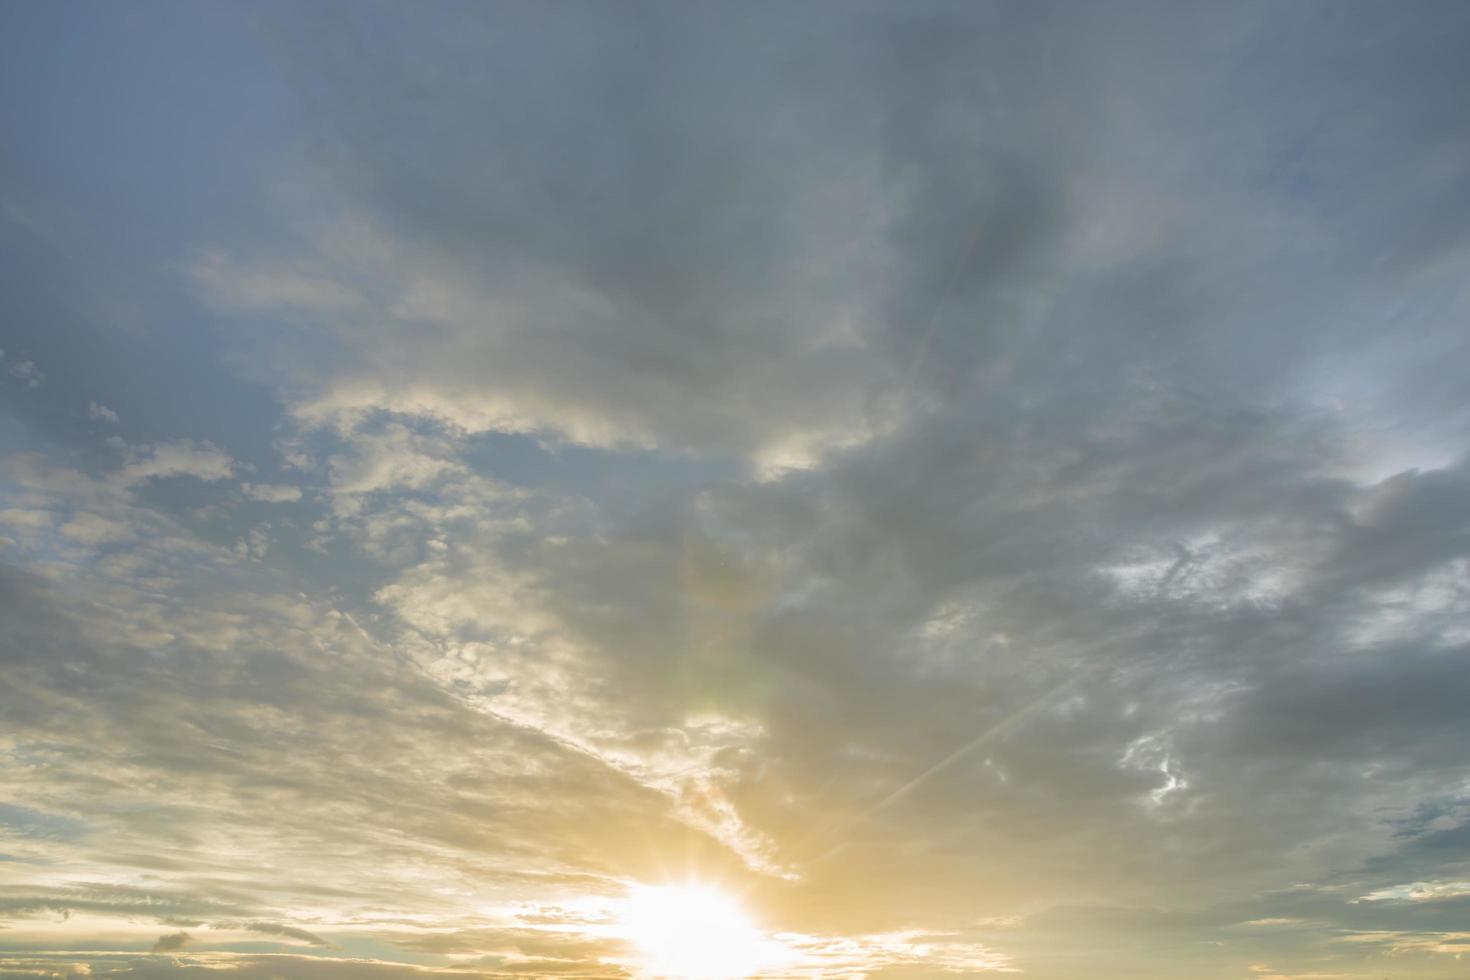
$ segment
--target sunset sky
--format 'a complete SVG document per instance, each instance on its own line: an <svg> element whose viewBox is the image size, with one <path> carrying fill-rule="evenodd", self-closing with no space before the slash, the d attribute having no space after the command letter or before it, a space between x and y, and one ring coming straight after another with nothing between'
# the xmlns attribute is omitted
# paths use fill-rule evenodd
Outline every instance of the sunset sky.
<svg viewBox="0 0 1470 980"><path fill-rule="evenodd" d="M1470 976L1470 2L843 2L0 0L0 980L489 980L495 978L1198 980L1450 980Z"/></svg>

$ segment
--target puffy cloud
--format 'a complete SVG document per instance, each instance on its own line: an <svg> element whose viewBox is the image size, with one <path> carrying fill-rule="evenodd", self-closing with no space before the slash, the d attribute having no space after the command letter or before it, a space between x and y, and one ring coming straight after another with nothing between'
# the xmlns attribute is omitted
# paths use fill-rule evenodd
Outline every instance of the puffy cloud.
<svg viewBox="0 0 1470 980"><path fill-rule="evenodd" d="M5 372L26 388L33 389L38 388L46 381L46 376L32 360L12 357L7 358L5 350L0 349L0 362Z"/></svg>
<svg viewBox="0 0 1470 980"><path fill-rule="evenodd" d="M191 477L205 481L214 481L229 478L235 472L235 463L226 452L206 442L200 444L186 439L132 449L130 461L115 475L116 482L124 486L133 486L153 479L177 477Z"/></svg>
<svg viewBox="0 0 1470 980"><path fill-rule="evenodd" d="M192 941L192 937L186 932L181 931L160 936L153 946L152 952L157 953L177 952L185 948Z"/></svg>

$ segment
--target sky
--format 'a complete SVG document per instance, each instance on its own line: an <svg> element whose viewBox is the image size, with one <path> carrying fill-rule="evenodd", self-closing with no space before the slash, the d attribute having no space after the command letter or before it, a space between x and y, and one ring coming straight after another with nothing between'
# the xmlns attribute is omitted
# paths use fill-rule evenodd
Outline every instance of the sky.
<svg viewBox="0 0 1470 980"><path fill-rule="evenodd" d="M0 27L0 979L485 980L508 977L1159 980L1449 980L1470 975L1470 37L1470 5L1458 2L497 2L4 2Z"/></svg>

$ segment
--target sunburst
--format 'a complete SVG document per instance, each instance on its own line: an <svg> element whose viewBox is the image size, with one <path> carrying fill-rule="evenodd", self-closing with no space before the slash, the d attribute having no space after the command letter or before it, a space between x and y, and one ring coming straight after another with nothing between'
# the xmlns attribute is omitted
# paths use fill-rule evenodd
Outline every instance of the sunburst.
<svg viewBox="0 0 1470 980"><path fill-rule="evenodd" d="M618 917L620 933L634 946L638 956L637 968L640 976L673 980L725 980L753 976L780 963L786 950L759 929L734 898L716 888L695 882L673 885L634 885Z"/></svg>

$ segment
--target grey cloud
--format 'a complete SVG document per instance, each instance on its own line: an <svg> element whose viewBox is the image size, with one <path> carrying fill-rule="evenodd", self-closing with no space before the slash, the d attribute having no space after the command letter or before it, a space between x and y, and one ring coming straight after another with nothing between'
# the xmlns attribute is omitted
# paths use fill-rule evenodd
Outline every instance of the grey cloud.
<svg viewBox="0 0 1470 980"><path fill-rule="evenodd" d="M650 825L692 855L710 850L711 865L722 861L710 843L668 821L657 798L537 735L496 723L455 703L367 640L345 617L274 589L268 569L246 573L228 598L213 592L167 606L168 633L160 637L147 604L115 583L93 578L102 605L8 566L0 577L0 597L10 627L0 652L9 666L0 704L21 750L46 762L46 779L12 779L11 792L38 813L57 809L74 833L31 835L23 852L40 861L30 880L45 881L45 867L59 861L86 861L100 883L74 891L12 884L3 897L6 913L26 917L69 911L193 923L222 922L324 946L317 934L271 921L282 901L356 902L394 911L446 904L438 895L392 885L394 867L408 869L435 852L444 880L462 879L487 885L515 879L517 860L540 866L532 890L597 869L603 874L651 874L656 857L642 843ZM143 871L170 884L152 891L129 891L105 880ZM359 855L365 876L351 882L313 869ZM595 875L580 886L607 889L607 879ZM540 808L558 796L566 802L550 815ZM263 872L261 862L277 862L289 872ZM318 659L323 641L336 651L326 662ZM344 822L356 830L344 838L332 830ZM614 810L591 823L589 808ZM201 853L205 840L230 842Z"/></svg>
<svg viewBox="0 0 1470 980"><path fill-rule="evenodd" d="M542 426L591 441L626 440L776 454L869 437L905 410L904 378L929 312L884 299L892 279L907 296L929 292L936 278L967 277L972 292L1013 275L1033 227L1048 228L1056 190L1033 166L984 138L944 140L938 121L1003 67L908 85L900 71L872 78L873 66L906 62L915 35L946 32L921 12L911 18L861 11L833 36L815 10L776 32L758 10L714 16L670 11L613 20L583 7L557 16L578 32L564 37L536 18L463 18L452 36L412 30L413 41L386 61L365 52L348 21L332 24L337 60L321 68L322 117L354 161L335 172L349 192L344 206L372 208L386 225L386 243L341 241L323 246L361 263L407 234L417 243L396 265L427 270L401 284L390 305L403 312L402 323L368 333L358 318L338 324L342 341L366 359L364 373L342 379L339 404L354 387L379 404L415 406L470 424L507 400L528 416L499 424ZM473 165L431 168L382 126L450 139ZM954 255L903 257L913 239L931 243L938 210L954 231L940 246ZM872 318L885 308L913 336L890 356L883 349L890 324ZM414 321L437 333L442 342L410 352L399 344ZM732 37L774 42L745 49L758 61L728 57ZM946 189L984 188L975 204L946 200ZM468 114L486 121L483 132L464 131L451 122ZM558 104L557 114L524 115L517 104ZM620 125L604 125L608 98L618 100ZM479 44L498 52L494 73L485 72ZM936 107L925 97L947 84L953 93ZM954 13L975 40L984 27ZM995 48L1005 66L1026 55ZM970 248L971 228L982 230L984 248ZM940 348L930 365L956 361ZM996 163L975 173L974 155ZM457 64L452 88L442 72Z"/></svg>
<svg viewBox="0 0 1470 980"><path fill-rule="evenodd" d="M407 934L400 936L385 935L397 948L424 953L477 954L484 956L502 956L531 957L544 962L559 961L565 964L577 962L592 966L607 951L608 943L589 940L578 936L530 929L501 928L420 935Z"/></svg>
<svg viewBox="0 0 1470 980"><path fill-rule="evenodd" d="M416 874L476 896L569 887L595 895L664 871L672 853L735 884L780 927L846 937L922 926L1010 957L1031 977L1380 975L1442 980L1464 900L1362 901L1414 882L1470 881L1465 812L1470 543L1463 277L1468 15L1445 5L1403 10L1365 4L816 5L436 8L435 16L274 7L264 16L309 126L289 182L304 215L181 250L207 306L231 325L228 348L281 399L295 487L244 483L247 498L298 503L313 546L293 547L289 526L254 563L233 557L202 518L142 497L155 477L225 478L246 469L216 445L155 437L94 481L20 460L12 518L26 570L0 569L9 729L47 767L19 778L17 800L74 832L22 835L23 857L165 876L182 895L159 915L269 926L288 939L350 927L420 955L484 955L456 976L565 971L598 951L527 928L491 929ZM115 975L399 975L408 967L246 957L110 965ZM131 901L27 890L13 908L127 912ZM431 936L404 925L427 914L446 924ZM296 917L304 896L336 914Z"/></svg>
<svg viewBox="0 0 1470 980"><path fill-rule="evenodd" d="M299 487L288 485L264 484L255 484L247 483L241 486L247 497L253 500L269 503L288 503L300 500L302 495Z"/></svg>
<svg viewBox="0 0 1470 980"><path fill-rule="evenodd" d="M7 917L31 917L50 914L69 915L77 911L119 916L143 916L168 924L188 923L197 924L203 916L240 913L240 905L188 890L151 889L104 883L94 883L62 888L7 886L0 894L0 911Z"/></svg>
<svg viewBox="0 0 1470 980"><path fill-rule="evenodd" d="M239 923L219 922L211 924L217 928L238 928L257 933L294 939L312 946L325 947L334 947L331 942L305 929L277 923L253 921Z"/></svg>
<svg viewBox="0 0 1470 980"><path fill-rule="evenodd" d="M60 974L66 977L100 976L136 980L204 980L222 975L247 980L275 980L284 976L297 980L335 980L349 978L370 978L374 980L403 980L437 976L484 980L526 975L522 972L507 972L491 966L438 968L362 959L336 960L285 955L265 956L257 955L181 954L167 958L132 957L125 954L104 955L43 953L26 955L6 955L0 961L0 968L12 968L16 977L34 978L37 970L68 970L82 964L85 970ZM597 967L587 976L616 977L624 974ZM545 976L557 976L566 965L552 962Z"/></svg>
<svg viewBox="0 0 1470 980"><path fill-rule="evenodd" d="M1287 848L1333 823L1360 836L1334 855L1301 855L1303 874L1377 845L1385 833L1360 808L1432 786L1434 765L1454 765L1452 736L1440 761L1419 746L1424 733L1453 731L1458 651L1374 649L1334 658L1344 609L1368 609L1358 583L1411 580L1456 552L1451 548L1364 580L1379 551L1346 551L1369 527L1348 516L1384 492L1333 477L1330 434L1306 430L1293 457L1269 417L1247 415L1222 424L1171 418L1113 440L1113 452L1083 457L1036 437L1026 445L1036 463L1024 478L985 466L1009 450L1004 430L897 441L868 448L823 476L675 497L600 540L545 549L535 538L484 530L468 511L429 527L452 542L433 576L475 582L503 563L531 580L553 623L587 645L605 685L593 703L673 725L690 698L762 719L767 732L752 755L729 754L730 792L745 818L782 840L811 812L854 814L838 840L784 854L800 866L845 843L840 869L809 865L814 890L880 888L902 907L979 874L999 889L994 908L1062 886L1104 888L1111 877L1164 875L1139 839L1173 840L1200 874L1251 882L1278 872ZM1192 545L1207 572L1215 550L1266 548L1266 571L1294 561L1298 579L1263 597L1201 572L1194 592L1124 595L1094 570L1114 559L1118 541L1172 542L1217 527L1244 528L1240 544ZM865 816L869 807L992 727L1001 732L915 791L917 795ZM771 580L737 602L708 600L699 568L713 548L728 582ZM481 604L448 633L462 641L495 636L497 612ZM1188 785L1151 815L1147 795L1167 783L1155 766L1169 758ZM1381 787L1355 784L1352 767L1370 759L1385 766ZM910 856L893 868L849 852L885 853L897 836ZM1131 747L1151 738L1155 760L1125 765ZM1337 766L1304 783L1298 767L1335 758ZM929 861L921 884L910 877L916 860ZM1025 876L1001 871L1019 853ZM1338 712L1345 697L1364 710Z"/></svg>
<svg viewBox="0 0 1470 980"><path fill-rule="evenodd" d="M180 951L190 944L192 938L187 932L180 932L168 934L159 937L151 950L155 953Z"/></svg>
<svg viewBox="0 0 1470 980"><path fill-rule="evenodd" d="M1268 17L1263 10L1133 5L1045 18L1014 9L934 5L850 8L833 25L812 9L648 13L617 18L583 7L544 17L459 15L449 31L428 23L404 25L404 44L389 52L367 46L351 16L321 19L332 59L294 64L317 103L324 159L345 211L369 216L319 245L351 283L383 278L396 322L334 319L332 329L359 366L307 394L308 417L343 407L391 406L481 427L543 428L589 442L651 441L672 447L790 455L874 437L929 404L1010 377L1084 405L1133 399L1160 378L1215 394L1279 396L1304 361L1336 338L1327 320L1332 301L1267 259L1282 235L1331 236L1346 198L1292 200L1262 174L1302 116L1341 110L1343 134L1381 125L1403 139L1440 140L1430 125L1403 128L1339 95L1355 50L1335 61L1336 35L1308 47L1303 68L1278 37L1314 31L1307 18ZM1301 96L1277 118L1229 114L1240 89L1276 78ZM1406 52L1440 31L1411 17L1390 36ZM1393 164L1376 158L1352 178L1382 189ZM1445 80L1429 74L1400 98L1442 93ZM1199 108L1215 109L1208 138L1197 130ZM1343 256L1371 270L1373 256ZM1379 65L1394 49L1366 52ZM1265 67L1239 65L1257 52Z"/></svg>

